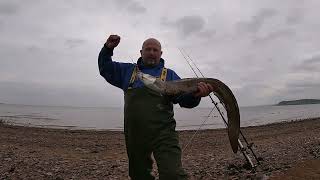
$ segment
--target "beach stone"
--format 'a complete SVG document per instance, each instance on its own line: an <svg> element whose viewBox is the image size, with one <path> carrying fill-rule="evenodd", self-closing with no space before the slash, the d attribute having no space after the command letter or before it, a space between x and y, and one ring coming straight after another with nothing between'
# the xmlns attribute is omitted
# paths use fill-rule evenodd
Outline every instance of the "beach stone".
<svg viewBox="0 0 320 180"><path fill-rule="evenodd" d="M47 172L46 175L51 176L53 176L53 173L49 172Z"/></svg>
<svg viewBox="0 0 320 180"><path fill-rule="evenodd" d="M12 158L4 158L5 161L12 161Z"/></svg>
<svg viewBox="0 0 320 180"><path fill-rule="evenodd" d="M58 176L54 178L56 179L54 180L64 180L64 178L60 176Z"/></svg>
<svg viewBox="0 0 320 180"><path fill-rule="evenodd" d="M89 153L99 153L99 151L97 150L93 150Z"/></svg>

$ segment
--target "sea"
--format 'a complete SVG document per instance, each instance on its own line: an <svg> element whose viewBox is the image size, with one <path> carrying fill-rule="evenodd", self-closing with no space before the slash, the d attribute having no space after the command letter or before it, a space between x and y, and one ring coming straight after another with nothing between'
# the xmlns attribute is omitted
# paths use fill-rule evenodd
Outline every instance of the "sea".
<svg viewBox="0 0 320 180"><path fill-rule="evenodd" d="M4 104L0 104L0 121L10 124L15 125L50 128L78 129L109 130L123 130L123 107L77 107L55 106L42 106L26 105ZM244 107L240 107L241 127L254 126L262 125L272 123L320 117L320 104L312 104L308 105L297 105L281 106L271 105ZM181 108L175 105L175 118L177 122L177 130L213 129L225 128L224 120L227 121L226 112L222 106L217 106L221 113L216 108L206 107L189 109Z"/></svg>

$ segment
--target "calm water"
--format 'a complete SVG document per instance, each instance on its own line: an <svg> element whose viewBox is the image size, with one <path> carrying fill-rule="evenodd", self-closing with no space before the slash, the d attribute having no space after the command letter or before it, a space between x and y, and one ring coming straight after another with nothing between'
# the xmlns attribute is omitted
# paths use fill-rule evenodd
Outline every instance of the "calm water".
<svg viewBox="0 0 320 180"><path fill-rule="evenodd" d="M123 129L123 108L95 108L73 107L60 107L40 106L18 105L14 105L0 104L0 119L14 124L21 125L59 128L78 129L96 129L100 130L105 129L119 130ZM316 104L312 105L275 106L266 106L244 107L240 107L241 119L241 127L253 126L277 122L316 117L320 117L320 104ZM175 118L177 121L177 130L188 129L198 129L204 120L205 124L201 129L223 128L224 124L221 117L218 113L216 109L214 109L212 114L208 115L212 108L204 108L184 109L176 107L175 110Z"/></svg>

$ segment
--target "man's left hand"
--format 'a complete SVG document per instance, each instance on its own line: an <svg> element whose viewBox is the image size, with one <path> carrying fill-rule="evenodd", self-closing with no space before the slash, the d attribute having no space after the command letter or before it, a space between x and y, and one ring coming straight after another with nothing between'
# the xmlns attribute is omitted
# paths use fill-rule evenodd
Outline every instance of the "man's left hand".
<svg viewBox="0 0 320 180"><path fill-rule="evenodd" d="M201 83L198 83L198 88L197 92L195 92L194 96L197 97L204 97L209 95L214 89L211 85L203 82L199 82Z"/></svg>

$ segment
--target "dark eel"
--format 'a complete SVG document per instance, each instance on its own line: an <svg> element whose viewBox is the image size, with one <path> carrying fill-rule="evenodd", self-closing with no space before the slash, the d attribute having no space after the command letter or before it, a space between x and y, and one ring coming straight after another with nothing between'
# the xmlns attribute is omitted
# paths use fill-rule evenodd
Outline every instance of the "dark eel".
<svg viewBox="0 0 320 180"><path fill-rule="evenodd" d="M167 82L162 81L158 78L152 76L138 71L137 77L145 84L145 86L158 92L164 95L176 96L187 93L195 93L198 89L198 83L202 82L210 84L214 88L213 92L215 96L217 96L220 101L223 105L227 113L228 122L227 123L227 127L229 139L233 151L235 154L238 150L238 141L240 129L240 117L239 108L235 97L229 87L219 80L211 78L187 78L179 80L171 81L165 81Z"/></svg>

